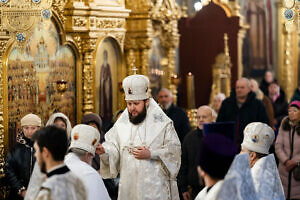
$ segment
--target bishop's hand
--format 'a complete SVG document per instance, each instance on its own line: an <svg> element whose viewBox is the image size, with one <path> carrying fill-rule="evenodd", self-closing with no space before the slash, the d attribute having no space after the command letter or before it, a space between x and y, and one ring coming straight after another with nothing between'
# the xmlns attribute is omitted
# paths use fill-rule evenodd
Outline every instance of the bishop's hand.
<svg viewBox="0 0 300 200"><path fill-rule="evenodd" d="M103 145L99 143L97 147L96 146L96 150L95 153L99 155L103 154L104 152L105 154L105 150L103 146L101 146Z"/></svg>
<svg viewBox="0 0 300 200"><path fill-rule="evenodd" d="M142 147L139 147L132 152L133 156L137 159L150 159L151 157L151 153L149 149L144 146L140 146Z"/></svg>

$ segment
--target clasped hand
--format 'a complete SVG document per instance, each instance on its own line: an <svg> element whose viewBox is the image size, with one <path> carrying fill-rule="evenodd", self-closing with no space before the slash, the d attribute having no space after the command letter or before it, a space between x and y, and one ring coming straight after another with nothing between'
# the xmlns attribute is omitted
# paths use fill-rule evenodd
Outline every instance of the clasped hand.
<svg viewBox="0 0 300 200"><path fill-rule="evenodd" d="M132 155L137 159L149 159L151 158L151 154L150 150L146 147L144 146L143 146L136 148L132 153Z"/></svg>

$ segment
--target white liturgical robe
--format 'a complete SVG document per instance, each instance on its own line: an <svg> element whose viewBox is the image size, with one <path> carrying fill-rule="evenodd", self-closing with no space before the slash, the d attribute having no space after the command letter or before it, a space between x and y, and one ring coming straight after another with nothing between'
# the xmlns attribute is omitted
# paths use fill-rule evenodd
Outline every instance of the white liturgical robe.
<svg viewBox="0 0 300 200"><path fill-rule="evenodd" d="M95 200L99 199L104 200L110 200L107 190L99 173L89 165L86 163L80 160L80 158L75 154L71 152L66 155L64 162L74 174L80 178L85 186L87 192L87 196L88 196L87 200Z"/></svg>
<svg viewBox="0 0 300 200"><path fill-rule="evenodd" d="M251 173L253 178L254 184L257 194L259 200L285 200L285 197L278 170L276 163L275 158L273 154L270 154L270 155L260 158L254 165L251 169Z"/></svg>
<svg viewBox="0 0 300 200"><path fill-rule="evenodd" d="M38 191L37 198L34 200L82 200L87 198L86 191L84 185L80 179L74 174L65 166L56 169L49 173L48 177L42 185L39 192Z"/></svg>
<svg viewBox="0 0 300 200"><path fill-rule="evenodd" d="M144 121L137 125L132 124L129 120L127 108L122 114L111 130L106 133L105 140L103 144L106 153L101 155L100 172L103 178L114 178L120 173L119 191L118 200L175 200L179 199L176 179L181 163L181 145L171 120L166 115L152 98L150 98L146 117ZM151 159L147 160L140 160L135 158L130 152L140 146L145 146L151 151Z"/></svg>
<svg viewBox="0 0 300 200"><path fill-rule="evenodd" d="M223 180L218 181L209 191L207 191L208 187L203 188L199 193L195 199L196 200L217 200L217 197L222 186L223 182Z"/></svg>

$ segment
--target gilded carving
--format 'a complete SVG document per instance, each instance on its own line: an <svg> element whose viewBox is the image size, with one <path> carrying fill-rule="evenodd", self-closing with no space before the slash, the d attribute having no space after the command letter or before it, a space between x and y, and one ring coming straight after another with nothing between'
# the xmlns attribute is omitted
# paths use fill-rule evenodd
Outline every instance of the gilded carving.
<svg viewBox="0 0 300 200"><path fill-rule="evenodd" d="M123 49L124 45L123 46L125 38L125 34L123 33L116 33L118 34L114 34L114 38L118 41L119 44L121 44L121 49Z"/></svg>
<svg viewBox="0 0 300 200"><path fill-rule="evenodd" d="M4 95L4 87L3 70L0 70L0 178L4 177L4 173L5 155L5 141L4 118L4 98L3 93ZM2 59L5 52L7 48L7 40L1 40L0 43L0 61L1 69L3 69L3 61Z"/></svg>
<svg viewBox="0 0 300 200"><path fill-rule="evenodd" d="M67 0L51 0L53 1L52 4L52 9L58 14L60 21L61 19L62 24L64 24L66 19L65 15L64 14L64 7L67 2Z"/></svg>
<svg viewBox="0 0 300 200"><path fill-rule="evenodd" d="M296 5L294 0L286 0L279 3L278 8L279 17L278 20L278 42L279 40L278 47L278 77L279 81L287 96L288 101L291 98L295 89L298 85L298 47L299 49L298 42L299 38L298 34L300 30L299 27L299 3Z"/></svg>
<svg viewBox="0 0 300 200"><path fill-rule="evenodd" d="M87 24L87 19L83 17L75 17L77 18L73 18L73 26L81 27L85 27Z"/></svg>
<svg viewBox="0 0 300 200"><path fill-rule="evenodd" d="M109 37L115 38L122 50L124 45L125 31L125 19L128 15L129 10L125 9L122 2L120 1L117 6L113 1L113 9L110 5L110 0L104 1L83 2L78 0L79 1L69 1L65 6L65 28L67 33L71 34L78 47L79 52L82 56L82 82L83 80L82 91L83 96L82 103L82 113L92 112L96 111L94 94L96 93L95 78L94 70L95 70L95 53L98 44L97 41ZM118 98L122 96L119 94Z"/></svg>
<svg viewBox="0 0 300 200"><path fill-rule="evenodd" d="M92 66L91 61L93 57L91 52L85 52L84 54L83 73L83 97L84 95L83 102L83 113L93 112L94 107L93 104L93 79Z"/></svg>
<svg viewBox="0 0 300 200"><path fill-rule="evenodd" d="M160 44L163 49L166 62L164 65L160 65L164 73L161 75L162 83L162 87L169 87L173 91L176 86L172 87L171 77L175 72L175 50L178 45L179 37L177 25L177 21L181 15L181 11L175 1L176 0L156 0L158 1L140 0L134 1L126 0L126 7L132 11L126 25L127 31L125 43L125 47L127 63L127 69L130 70L134 64L138 68L140 73L147 75L149 74L150 67L150 53L153 47L152 44L154 38L159 38ZM173 93L176 100L177 91ZM132 58L133 54L135 57L134 62Z"/></svg>
<svg viewBox="0 0 300 200"><path fill-rule="evenodd" d="M1 29L9 31L13 39L17 42L17 46L22 50L23 46L25 42L30 36L33 28L35 24L38 20L46 20L49 15L50 14L46 15L47 12L42 11L49 9L52 4L52 0L44 0L37 4L30 0L11 0L5 4L1 3L1 12L0 10L1 16L0 25Z"/></svg>
<svg viewBox="0 0 300 200"><path fill-rule="evenodd" d="M123 28L125 24L125 20L121 19L103 19L97 18L96 21L96 27L99 28L105 28L103 29L112 28Z"/></svg>

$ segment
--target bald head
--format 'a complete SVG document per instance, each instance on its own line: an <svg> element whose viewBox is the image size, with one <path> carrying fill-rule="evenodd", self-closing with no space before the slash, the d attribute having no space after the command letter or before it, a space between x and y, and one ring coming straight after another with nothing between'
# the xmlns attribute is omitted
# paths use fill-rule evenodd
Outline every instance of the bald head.
<svg viewBox="0 0 300 200"><path fill-rule="evenodd" d="M215 111L210 107L205 105L204 106L200 106L197 111L197 124L198 128L202 130L203 128L203 124L206 123L210 123L215 121L216 115Z"/></svg>
<svg viewBox="0 0 300 200"><path fill-rule="evenodd" d="M236 97L239 102L244 103L246 101L248 94L251 90L250 87L250 83L249 79L245 78L240 78L242 79L237 80L236 85L235 92L236 90Z"/></svg>

